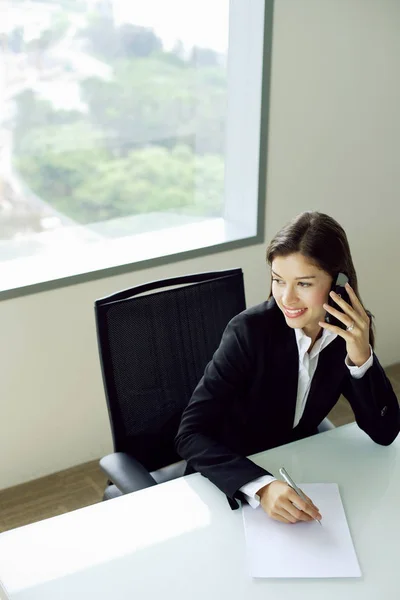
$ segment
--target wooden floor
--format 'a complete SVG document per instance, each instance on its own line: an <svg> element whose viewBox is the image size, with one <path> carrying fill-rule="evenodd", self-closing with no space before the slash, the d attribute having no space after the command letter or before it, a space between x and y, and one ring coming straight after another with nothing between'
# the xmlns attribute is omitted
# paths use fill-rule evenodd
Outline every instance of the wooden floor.
<svg viewBox="0 0 400 600"><path fill-rule="evenodd" d="M101 501L106 482L106 477L99 468L97 460L27 483L0 491L0 532L54 516L96 503ZM346 400L340 399L337 405L328 416L337 427L355 420L353 414ZM386 372L400 401L400 363L387 369Z"/></svg>

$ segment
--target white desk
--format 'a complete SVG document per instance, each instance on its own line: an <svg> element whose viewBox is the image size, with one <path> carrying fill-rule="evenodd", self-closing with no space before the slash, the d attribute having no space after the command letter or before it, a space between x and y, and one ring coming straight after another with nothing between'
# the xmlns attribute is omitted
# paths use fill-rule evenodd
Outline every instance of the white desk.
<svg viewBox="0 0 400 600"><path fill-rule="evenodd" d="M377 446L353 424L257 455L253 460L275 472L283 463L295 479L301 482L338 482L363 575L361 579L281 580L251 580L246 571L244 535L241 510L231 511L224 495L207 480L198 474L0 534L0 578L11 600L129 600L135 599L214 600L267 600L400 600L400 528L399 509L400 487L400 438L388 447Z"/></svg>

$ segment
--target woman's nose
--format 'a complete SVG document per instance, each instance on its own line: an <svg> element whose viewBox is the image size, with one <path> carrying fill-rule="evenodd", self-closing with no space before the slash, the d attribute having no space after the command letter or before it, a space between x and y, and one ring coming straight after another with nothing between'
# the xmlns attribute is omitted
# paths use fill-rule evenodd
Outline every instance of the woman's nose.
<svg viewBox="0 0 400 600"><path fill-rule="evenodd" d="M297 296L296 291L292 288L286 288L286 289L282 297L283 303L288 307L292 304L296 302L297 298Z"/></svg>

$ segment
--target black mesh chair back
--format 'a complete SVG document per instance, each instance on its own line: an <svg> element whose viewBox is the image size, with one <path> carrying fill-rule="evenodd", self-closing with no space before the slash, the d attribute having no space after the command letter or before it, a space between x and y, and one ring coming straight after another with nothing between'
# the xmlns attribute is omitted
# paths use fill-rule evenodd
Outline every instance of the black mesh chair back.
<svg viewBox="0 0 400 600"><path fill-rule="evenodd" d="M113 436L115 452L127 452L137 459L149 472L180 460L174 449L174 441L182 413L214 352L218 346L223 332L230 319L246 308L242 269L224 271L204 273L162 280L134 287L96 301L95 308L98 342L103 379Z"/></svg>

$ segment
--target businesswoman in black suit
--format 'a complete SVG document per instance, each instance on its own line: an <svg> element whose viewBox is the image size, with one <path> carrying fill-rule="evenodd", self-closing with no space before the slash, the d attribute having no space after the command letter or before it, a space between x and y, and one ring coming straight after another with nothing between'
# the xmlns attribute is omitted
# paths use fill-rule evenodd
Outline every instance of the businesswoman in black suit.
<svg viewBox="0 0 400 600"><path fill-rule="evenodd" d="M358 292L357 279L345 231L333 218L319 212L306 212L299 215L278 233L267 248L267 259L272 271L271 293L268 301L248 309L231 320L214 355L183 414L176 441L177 452L187 461L189 471L199 471L226 494L232 508L238 508L237 500L248 501L254 508L260 504L270 517L288 523L323 517L312 501L303 502L287 484L275 479L271 473L253 463L246 456L312 435L343 393L354 411L357 424L378 444L387 445L393 442L399 432L400 414L397 398L373 350L374 338L371 315L364 308ZM340 273L345 274L350 282L341 298L330 291ZM329 297L335 306L328 305Z"/></svg>

